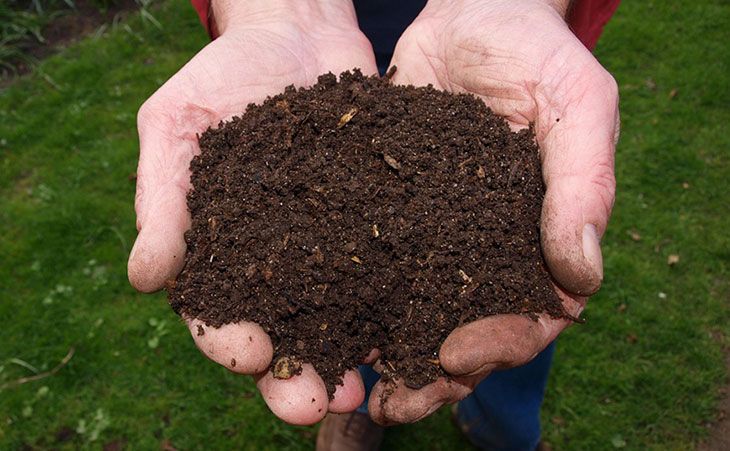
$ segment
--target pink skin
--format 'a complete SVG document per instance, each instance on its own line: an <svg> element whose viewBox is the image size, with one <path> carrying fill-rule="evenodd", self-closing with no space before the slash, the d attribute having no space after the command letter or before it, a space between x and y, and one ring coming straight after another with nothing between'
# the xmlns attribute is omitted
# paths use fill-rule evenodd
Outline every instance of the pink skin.
<svg viewBox="0 0 730 451"><path fill-rule="evenodd" d="M570 31L562 18L565 1L468 0L454 1L432 0L401 38L396 48L393 63L397 68L395 83L422 85L429 84L448 91L474 93L499 115L506 116L515 130L533 123L541 151L543 174L547 189L542 215L542 245L549 268L556 282L556 290L570 315L579 316L588 297L599 289L603 275L599 240L605 230L614 200L613 156L619 128L617 84ZM444 378L419 390L410 390L401 384L382 406L378 396L386 389L382 383L375 385L368 407L373 420L382 424L413 422L431 414L441 405L462 399L493 370L519 366L531 360L565 329L571 322L542 316L535 322L514 314L481 319L455 330L442 345L439 357L443 367L454 379L449 383Z"/></svg>
<svg viewBox="0 0 730 451"><path fill-rule="evenodd" d="M587 297L598 289L603 275L599 239L605 229L614 198L613 153L618 133L617 87L611 77L570 32L557 11L562 0L476 0L450 1L432 0L400 40L394 58L396 83L431 84L443 89L478 94L496 113L507 116L516 129L534 121L541 150L547 191L542 218L543 246L550 270L561 288L556 288L570 314L579 315ZM240 112L248 103L257 102L291 84L302 86L314 84L317 75L359 67L366 73L376 73L371 47L357 28L353 7L345 1L323 0L319 3L252 0L245 2L218 0L212 3L221 37L207 46L152 96L139 111L140 156L135 204L139 234L130 256L128 271L131 284L144 293L158 290L181 270L185 251L183 233L191 225L184 197L189 188L189 161L198 151L196 134ZM383 424L411 422L427 416L443 404L460 400L493 369L512 367L529 361L570 323L542 317L537 323L519 316L510 315L480 320L455 330L441 347L440 362L455 380L441 380L418 391L399 386L382 407L378 400L384 384L376 385L369 406L372 418ZM307 365L301 375L285 381L276 380L266 371L273 353L269 337L254 323L238 323L217 329L204 327L204 335L198 335L198 322L188 322L194 340L205 356L235 372L253 375L270 409L282 419L293 424L313 424L329 412L353 411L364 398L362 382L357 372L349 372L329 403L321 378ZM374 351L367 361L378 358Z"/></svg>
<svg viewBox="0 0 730 451"><path fill-rule="evenodd" d="M359 30L352 6L339 2L314 6L302 1L295 7L276 8L273 1L252 1L234 2L239 9L227 11L223 1L214 4L221 36L202 50L145 102L138 114L140 149L135 205L139 233L129 259L128 270L130 283L141 292L152 292L161 289L166 280L174 279L182 267L186 247L183 235L190 225L185 196L190 186L189 165L191 158L199 152L196 135L226 119L242 112L249 103L260 102L267 96L281 92L287 85L305 86L314 84L318 75L330 71L337 73L359 66L367 74L377 73L371 46ZM195 343L206 356L236 373L255 375L259 389L272 411L291 424L311 424L321 420L328 411L341 412L352 411L362 402L364 395L363 384L357 372L346 373L344 385L337 388L334 399L329 402L322 380L310 366L305 366L303 373L286 381L273 379L267 370L273 354L271 340L258 325L251 323L229 324L218 329L207 327L196 321L187 321ZM204 334L198 335L198 325L203 326Z"/></svg>

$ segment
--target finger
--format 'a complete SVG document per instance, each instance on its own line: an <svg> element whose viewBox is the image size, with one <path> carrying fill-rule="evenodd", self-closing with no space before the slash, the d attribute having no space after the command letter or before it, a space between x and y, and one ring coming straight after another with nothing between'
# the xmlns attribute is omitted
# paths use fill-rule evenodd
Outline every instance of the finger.
<svg viewBox="0 0 730 451"><path fill-rule="evenodd" d="M321 420L328 411L328 398L324 382L316 373L311 364L304 364L300 375L294 376L289 379L275 379L270 370L255 376L257 386L270 410L278 417L289 424L298 425L311 425Z"/></svg>
<svg viewBox="0 0 730 451"><path fill-rule="evenodd" d="M439 358L442 366L447 373L461 376L488 372L496 368L519 365L528 361L538 352L546 333L543 329L545 325L520 315L498 315L481 319L455 329L444 342L439 353Z"/></svg>
<svg viewBox="0 0 730 451"><path fill-rule="evenodd" d="M190 108L180 107L176 117L171 117L166 109L156 105L156 100L148 100L138 113L138 127L140 142L140 156L137 173L137 188L135 200L135 208L137 215L137 226L139 233L131 252L128 264L128 274L131 284L140 291L151 292L161 289L167 280L175 278L183 266L185 250L184 232L191 226L186 200L186 194L190 186L189 163L199 149L195 134L196 130L204 130L204 125L213 119L209 113Z"/></svg>
<svg viewBox="0 0 730 451"><path fill-rule="evenodd" d="M416 422L430 415L445 404L456 402L464 398L471 392L471 388L455 381L444 378L440 378L435 382L417 390L409 388L399 380L395 380L387 382L380 381L374 386L369 399L368 408L372 420L381 425L399 424Z"/></svg>
<svg viewBox="0 0 730 451"><path fill-rule="evenodd" d="M329 403L328 410L334 413L348 413L358 408L363 402L365 395L364 385L361 377L358 371L354 370L348 370L343 376L343 384L337 386L332 399Z"/></svg>
<svg viewBox="0 0 730 451"><path fill-rule="evenodd" d="M164 186L156 194L160 200L154 199L151 203L152 212L149 219L140 230L129 257L128 266L128 276L131 284L138 290L142 292L153 292L162 288L167 280L174 279L183 267L186 248L183 232L189 228L190 222L185 203L185 193L173 186Z"/></svg>
<svg viewBox="0 0 730 451"><path fill-rule="evenodd" d="M244 374L255 374L266 370L270 365L273 353L273 348L269 337L258 324L247 322L242 322L223 325L219 328L209 327L197 319L186 321L196 345L208 358L234 372Z"/></svg>
<svg viewBox="0 0 730 451"><path fill-rule="evenodd" d="M497 315L480 319L458 328L451 332L440 348L439 359L442 366L447 373L454 376L476 376L483 375L495 369L511 368L525 364L530 361L550 343L572 322L567 319L554 319L546 315L540 315L536 321L521 315ZM558 293L568 314L575 317L579 316L585 301L581 299L575 300L558 288Z"/></svg>
<svg viewBox="0 0 730 451"><path fill-rule="evenodd" d="M537 90L538 110L537 136L541 147L543 175L547 189L543 204L541 237L544 255L551 272L558 282L570 292L581 295L591 295L599 289L603 276L602 258L599 241L606 228L613 204L615 188L614 167L614 151L618 133L618 93L616 82L581 45L577 51L560 53L550 64L556 67L566 67L568 72L548 77Z"/></svg>

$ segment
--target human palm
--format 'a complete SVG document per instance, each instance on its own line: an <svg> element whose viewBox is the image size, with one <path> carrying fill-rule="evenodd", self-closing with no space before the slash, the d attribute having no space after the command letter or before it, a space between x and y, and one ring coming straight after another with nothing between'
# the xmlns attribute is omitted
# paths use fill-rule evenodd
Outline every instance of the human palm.
<svg viewBox="0 0 730 451"><path fill-rule="evenodd" d="M616 84L570 32L560 16L542 0L465 0L457 1L433 0L400 40L394 56L395 83L429 84L450 91L473 93L483 99L496 113L506 116L515 128L534 124L543 163L543 172L547 189L541 226L544 255L568 312L577 317L587 296L599 287L603 272L598 238L604 231L613 200L613 152L618 126ZM321 20L306 27L303 18L281 20L256 13L241 26L232 26L199 53L144 104L139 113L140 156L135 204L139 234L129 260L129 277L134 287L146 292L158 290L182 270L185 252L184 232L191 225L185 197L190 185L189 162L198 151L197 134L242 111L248 103L258 102L290 85L312 85L319 74L360 67L365 73L376 73L371 47L357 28L354 12L342 21ZM462 398L493 369L515 366L530 360L568 325L568 321L542 318L536 323L520 316L506 315L483 319L455 330L441 347L440 362L455 381L440 380L418 391L401 386L381 404L382 384L376 384L370 404L371 416L380 423L416 421L442 405ZM330 403L323 383L308 364L301 375L285 381L275 380L267 370L274 352L269 338L259 326L248 322L212 328L190 319L186 320L198 347L211 359L238 373L253 374L264 398L274 413L289 423L306 424L318 421L328 412L352 411L363 399L362 380L350 370ZM274 12L274 2L257 2ZM285 10L295 9L305 2L287 4Z"/></svg>
<svg viewBox="0 0 730 451"><path fill-rule="evenodd" d="M300 23L262 18L239 27L231 27L202 50L145 102L138 114L140 150L135 204L139 234L130 256L128 270L131 283L140 291L149 292L158 290L175 278L183 266L186 247L183 234L190 227L190 218L186 203L186 194L190 187L190 161L199 151L197 136L211 126L242 112L248 104L262 101L266 96L276 94L289 85L304 86L314 84L318 75L331 71L336 73L359 66L365 73L376 73L376 68L370 45L357 28L354 19L343 25L320 24L315 30L305 30ZM332 401L328 401L325 385L310 365L305 365L301 375L285 381L274 379L268 370L273 351L270 339L258 325L251 323L228 324L218 329L208 327L196 320L186 319L196 344L206 356L234 372L254 375L263 396L272 411L287 422L306 425L318 421L329 411L338 412L351 411L361 403L364 395L362 382L356 372L348 372Z"/></svg>
<svg viewBox="0 0 730 451"><path fill-rule="evenodd" d="M400 39L393 58L395 83L434 86L451 92L468 92L480 97L494 112L506 117L514 129L533 126L540 149L546 191L541 220L541 239L545 258L566 311L576 318L582 310L587 296L598 290L603 276L599 238L605 230L614 199L613 153L618 134L617 88L615 82L567 27L560 14L543 0L516 2L511 0L463 1L453 2L431 1ZM454 379L450 382L442 379L419 390L411 390L401 384L384 404L378 400L387 389L382 383L375 386L369 405L371 416L380 423L412 422L429 415L443 404L458 401L470 393L474 386L493 370L518 366L532 359L553 340L572 321L541 316L537 322L518 315L500 315L479 320L455 330L442 345L439 358L442 366Z"/></svg>

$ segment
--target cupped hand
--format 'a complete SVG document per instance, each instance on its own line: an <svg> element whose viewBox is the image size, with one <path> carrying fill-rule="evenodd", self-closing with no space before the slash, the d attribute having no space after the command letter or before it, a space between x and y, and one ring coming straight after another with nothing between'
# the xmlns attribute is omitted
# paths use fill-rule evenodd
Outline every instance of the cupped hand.
<svg viewBox="0 0 730 451"><path fill-rule="evenodd" d="M432 0L401 38L396 48L392 63L398 67L393 80L398 84L432 85L448 91L471 93L481 98L496 113L506 117L515 130L533 124L539 146L546 189L541 218L541 237L543 253L556 284L555 288L568 314L578 318L588 297L599 289L603 275L599 240L605 230L613 204L615 187L613 157L619 129L618 97L616 82L571 32L563 19L567 2L558 0L466 0L452 1ZM370 396L369 409L374 420L382 424L412 422L429 415L445 403L455 402L468 395L477 384L493 370L509 368L527 363L549 344L572 321L540 316L537 322L518 315L501 315L482 319L459 328L452 332L440 349L440 363L453 380L442 379L419 390L411 390L401 384L381 402L381 395L390 388L379 382Z"/></svg>
<svg viewBox="0 0 730 451"><path fill-rule="evenodd" d="M174 279L183 267L186 248L184 233L190 226L190 218L186 203L186 194L190 187L189 161L199 152L197 136L209 127L244 111L248 104L262 101L266 96L280 93L287 85L306 86L315 83L318 75L331 71L336 74L358 66L366 74L377 73L371 46L359 30L352 5L342 2L285 2L252 0L245 2L213 1L213 11L221 35L202 50L145 102L138 113L140 148L135 205L139 233L129 258L128 271L130 283L141 292L152 292L161 289L167 280ZM230 324L217 329L188 318L186 322L198 347L209 358L237 373L253 374L265 400L275 414L289 423L310 424L319 421L328 411L341 412L354 410L364 398L363 384L357 372L346 372L343 386L338 387L333 400L328 401L325 385L310 365L305 365L303 373L288 380L275 380L268 369L273 353L271 340L258 325L251 323Z"/></svg>

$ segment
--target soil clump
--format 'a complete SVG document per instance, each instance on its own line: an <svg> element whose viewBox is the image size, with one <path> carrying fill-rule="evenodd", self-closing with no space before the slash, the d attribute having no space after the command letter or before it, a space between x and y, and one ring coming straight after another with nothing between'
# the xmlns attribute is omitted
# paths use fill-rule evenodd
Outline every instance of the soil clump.
<svg viewBox="0 0 730 451"><path fill-rule="evenodd" d="M195 317L214 327L244 320L259 323L270 336L275 348L272 371L284 378L300 372L300 363L310 362L323 379L331 396L345 370L355 368L374 347L380 349L384 379L401 378L409 387L418 388L445 374L438 361L439 346L454 328L482 317L510 313L565 317L541 254L539 222L544 191L538 149L531 129L515 132L475 96L442 92L431 87L395 86L385 77L365 77L357 70L340 75L324 74L312 88L290 88L258 105L249 105L244 114L200 135L201 154L191 161L192 188L187 198L193 225L186 235L188 249L185 268L168 290L170 304L177 313Z"/></svg>

